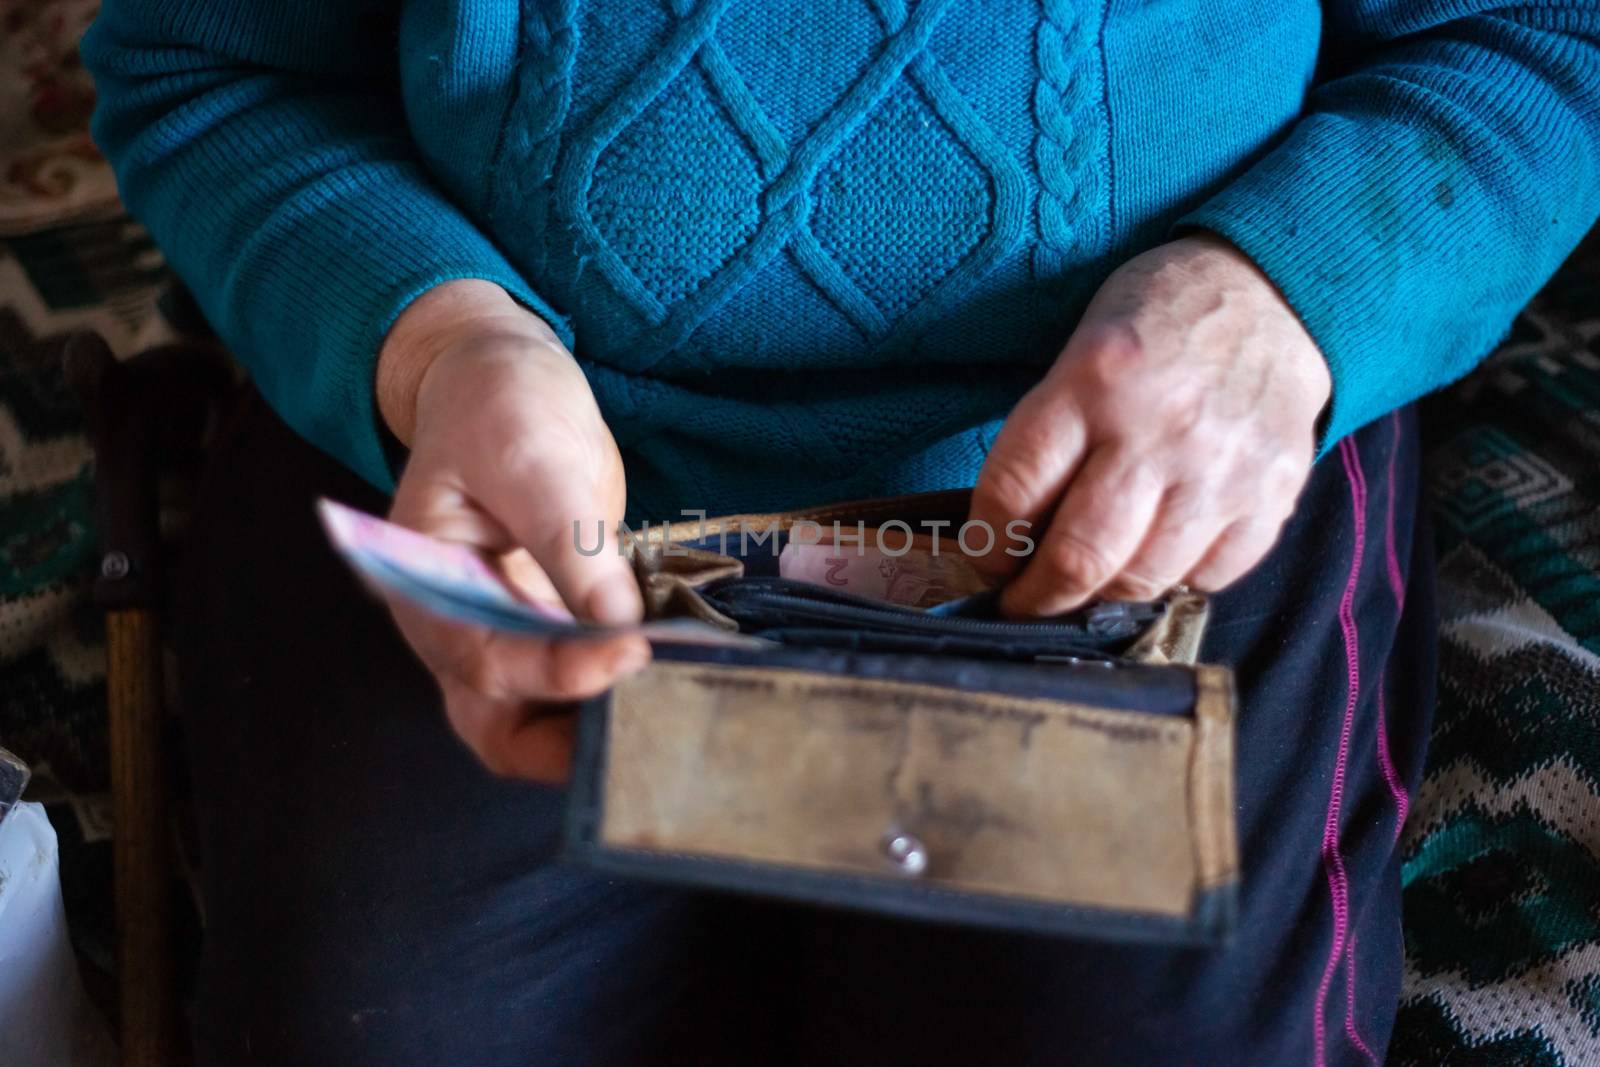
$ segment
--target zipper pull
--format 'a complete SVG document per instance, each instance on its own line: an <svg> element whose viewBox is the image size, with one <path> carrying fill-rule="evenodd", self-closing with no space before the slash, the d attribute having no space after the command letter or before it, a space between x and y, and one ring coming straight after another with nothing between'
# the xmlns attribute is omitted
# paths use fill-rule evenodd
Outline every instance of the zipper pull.
<svg viewBox="0 0 1600 1067"><path fill-rule="evenodd" d="M1085 626L1091 635L1109 638L1119 638L1132 636L1163 613L1164 607L1161 603L1139 602L1103 602L1086 609L1084 616Z"/></svg>

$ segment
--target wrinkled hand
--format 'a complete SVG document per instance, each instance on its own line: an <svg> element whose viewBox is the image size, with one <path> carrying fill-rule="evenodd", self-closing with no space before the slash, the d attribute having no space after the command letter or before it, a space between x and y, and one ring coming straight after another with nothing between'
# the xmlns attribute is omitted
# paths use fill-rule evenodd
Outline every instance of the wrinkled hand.
<svg viewBox="0 0 1600 1067"><path fill-rule="evenodd" d="M488 282L450 282L423 295L402 314L386 339L378 370L378 402L386 423L412 449L389 516L401 525L500 556L503 571L525 595L610 624L637 621L642 609L637 585L609 533L623 514L625 491L622 461L581 371L545 323ZM389 604L403 635L438 682L451 726L490 771L504 775L559 782L569 776L575 727L570 702L599 692L649 660L649 646L640 636L560 643L515 636L439 619L399 600ZM607 524L607 550L588 557L577 551L573 522L580 519L589 545L597 519Z"/></svg>
<svg viewBox="0 0 1600 1067"><path fill-rule="evenodd" d="M999 551L974 561L992 580L1013 579L1002 597L1008 614L1050 616L1092 599L1150 599L1179 583L1216 591L1249 571L1269 551L1303 487L1313 458L1315 425L1332 389L1329 373L1318 348L1272 283L1236 248L1214 236L1193 236L1162 246L1131 260L1105 280L1051 371L1017 405L1002 428L975 488L971 516L1000 531L1014 518L1030 520L1036 547L1028 557L1010 557Z"/></svg>

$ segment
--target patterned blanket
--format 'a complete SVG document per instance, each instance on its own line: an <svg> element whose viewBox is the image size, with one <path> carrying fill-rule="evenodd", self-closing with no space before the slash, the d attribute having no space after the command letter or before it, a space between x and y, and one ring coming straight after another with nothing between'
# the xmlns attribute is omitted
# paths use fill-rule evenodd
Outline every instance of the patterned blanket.
<svg viewBox="0 0 1600 1067"><path fill-rule="evenodd" d="M1424 408L1433 514L1440 562L1441 658L1439 702L1425 779L1410 813L1405 840L1406 992L1389 1062L1408 1065L1580 1065L1600 1062L1600 239L1593 236L1520 319L1510 338L1482 369Z"/></svg>
<svg viewBox="0 0 1600 1067"><path fill-rule="evenodd" d="M1390 1055L1392 1064L1570 1067L1600 1062L1600 238L1593 238L1521 318L1501 351L1467 381L1427 403L1424 421L1439 554L1442 616L1440 698L1428 770L1411 810L1404 846L1407 953L1404 1000ZM91 90L72 56L76 37L95 10L95 0L0 0L0 742L35 765L35 794L71 802L53 809L75 935L92 959L108 959L109 865L102 794L106 785L103 631L86 595L96 562L89 444L57 359L61 335L83 325L100 331L121 356L172 338L182 317L160 258L144 231L119 214L108 175L83 136Z"/></svg>
<svg viewBox="0 0 1600 1067"><path fill-rule="evenodd" d="M110 831L103 799L108 783L105 721L103 623L86 596L98 560L90 447L77 399L67 387L60 361L62 336L76 329L94 329L122 358L178 337L171 310L177 289L147 233L120 208L113 176L88 137L94 87L77 58L77 42L98 11L98 0L0 0L0 676L0 738L10 739L34 764L33 797L71 801L78 813L73 829L96 841Z"/></svg>

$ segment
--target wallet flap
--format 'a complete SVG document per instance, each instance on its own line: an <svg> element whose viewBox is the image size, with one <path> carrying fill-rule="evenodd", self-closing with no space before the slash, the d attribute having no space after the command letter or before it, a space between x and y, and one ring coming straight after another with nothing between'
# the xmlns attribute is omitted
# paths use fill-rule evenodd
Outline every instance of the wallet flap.
<svg viewBox="0 0 1600 1067"><path fill-rule="evenodd" d="M593 841L602 848L678 860L728 861L851 876L900 887L1172 919L1193 919L1209 891L1232 883L1238 869L1231 824L1232 704L1225 672L1199 671L1193 717L1100 708L1078 703L761 666L660 661L614 688L604 706L603 761L594 767ZM905 849L920 853L909 869Z"/></svg>

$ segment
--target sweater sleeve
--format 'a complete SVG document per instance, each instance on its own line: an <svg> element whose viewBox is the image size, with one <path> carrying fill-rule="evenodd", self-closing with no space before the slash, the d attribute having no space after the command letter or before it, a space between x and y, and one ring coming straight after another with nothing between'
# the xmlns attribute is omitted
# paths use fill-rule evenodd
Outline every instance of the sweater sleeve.
<svg viewBox="0 0 1600 1067"><path fill-rule="evenodd" d="M82 48L98 88L94 138L115 167L124 201L149 229L220 335L245 365L268 401L299 433L383 489L394 485L373 398L377 351L390 324L412 299L445 280L476 277L497 283L564 332L564 327L493 244L429 181L404 121L395 65L397 5L348 0L106 0Z"/></svg>
<svg viewBox="0 0 1600 1067"><path fill-rule="evenodd" d="M1241 248L1275 281L1320 346L1330 367L1334 390L1321 449L1362 425L1466 373L1482 358L1600 213L1600 0L1553 0L1498 8L1489 0L1333 0L1325 5L1324 68L1297 125L1255 165L1178 223L1219 232Z"/></svg>

